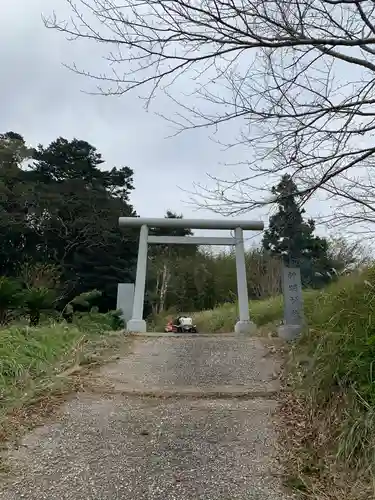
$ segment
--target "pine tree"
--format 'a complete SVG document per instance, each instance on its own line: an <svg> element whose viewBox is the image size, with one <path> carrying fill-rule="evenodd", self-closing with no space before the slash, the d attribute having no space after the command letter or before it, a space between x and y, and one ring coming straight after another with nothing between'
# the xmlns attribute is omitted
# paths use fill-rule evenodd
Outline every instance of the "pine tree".
<svg viewBox="0 0 375 500"><path fill-rule="evenodd" d="M264 249L274 256L280 257L286 265L295 265L300 267L303 285L318 287L331 279L330 271L331 267L328 255L328 244L327 239L314 235L315 224L312 218L304 222L303 215L306 211L298 206L297 187L290 175L284 175L278 185L272 188L272 193L275 197L275 202L278 207L278 211L270 217L269 228L265 231L262 244Z"/></svg>
<svg viewBox="0 0 375 500"><path fill-rule="evenodd" d="M100 301L100 307L104 310L116 307L117 284L134 280L137 246L135 230L120 231L118 227L118 215L131 216L137 215L129 202L129 195L133 187L133 171L127 167L106 170L101 168L105 162L94 146L83 140L58 138L47 147L39 146L34 153L34 162L28 176L38 185L39 196L37 205L33 208L34 226L43 239L37 248L41 260L56 264L63 269L63 280L67 287L66 295L68 299L76 295L96 288L103 292Z"/></svg>

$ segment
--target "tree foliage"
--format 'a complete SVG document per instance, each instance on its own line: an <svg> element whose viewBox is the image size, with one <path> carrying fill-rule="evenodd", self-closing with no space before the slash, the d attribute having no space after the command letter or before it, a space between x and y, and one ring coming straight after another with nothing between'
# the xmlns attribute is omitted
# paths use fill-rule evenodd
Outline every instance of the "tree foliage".
<svg viewBox="0 0 375 500"><path fill-rule="evenodd" d="M54 290L52 290L46 287L42 286L43 287L36 287L28 288L23 292L22 297L22 304L26 307L30 322L30 326L36 326L40 323L41 312L44 311L52 310L53 308L55 296Z"/></svg>
<svg viewBox="0 0 375 500"><path fill-rule="evenodd" d="M0 279L0 325L6 323L8 319L9 312L17 306L20 301L20 296L21 288L19 282L11 278L6 277L2 276Z"/></svg>
<svg viewBox="0 0 375 500"><path fill-rule="evenodd" d="M129 196L133 186L132 171L129 167L103 169L104 161L95 147L83 140L59 138L46 147L40 145L34 150L26 147L25 142L19 134L9 133L0 137L0 232L2 236L0 250L0 274L17 275L26 265L37 266L49 265L60 270L60 297L63 302L71 299L75 296L93 289L103 290L101 307L106 310L115 304L117 288L117 283L132 280L136 256L136 234L132 231L121 233L118 228L118 215L132 216L136 215L129 201ZM23 163L27 158L29 162L26 169Z"/></svg>
<svg viewBox="0 0 375 500"><path fill-rule="evenodd" d="M9 132L0 135L0 275L13 273L22 259L22 254L26 255L33 251L37 242L36 235L28 222L28 210L29 204L34 202L35 196L35 184L27 181L27 174L21 167L22 162L30 159L33 153L26 145L22 136L13 132Z"/></svg>
<svg viewBox="0 0 375 500"><path fill-rule="evenodd" d="M94 146L83 140L58 138L46 146L29 147L21 135L12 132L0 135L0 323L5 323L19 311L28 316L31 325L37 324L44 313L57 310L69 321L73 321L73 313L92 310L105 311L116 309L117 283L134 282L138 242L138 230L119 231L118 216L137 216L129 198L133 187L133 171L128 167L108 168L100 154ZM233 252L214 253L195 245L157 245L150 245L149 252L146 312L158 313L171 308L181 311L209 309L225 302L235 302L237 295L235 259ZM276 214L272 219L264 240L272 255L262 249L249 249L246 254L246 261L249 295L251 299L259 299L280 293L280 261L278 257L287 246L295 257L304 257L311 275L311 262L314 273L325 269L323 255L327 255L327 242L313 235L314 225L312 221L304 222L296 203L296 188L290 178L285 177L274 191L284 215ZM350 265L358 260L358 249L337 241L326 258L328 263L345 261ZM182 228L171 229L151 228L150 233L155 235L186 236L192 235L191 230ZM166 218L180 218L183 216L167 210ZM294 222L291 228L284 222L292 218ZM281 244L278 235L282 233L285 238Z"/></svg>
<svg viewBox="0 0 375 500"><path fill-rule="evenodd" d="M277 206L277 212L270 217L268 229L264 232L263 241L263 248L272 255L280 257L286 265L295 265L301 268L302 281L306 285L315 286L331 280L332 265L328 253L328 243L326 239L315 235L315 222L311 219L306 221L302 218L305 211L298 205L298 189L292 178L288 175L284 175L278 185L272 188L272 194L274 195Z"/></svg>
<svg viewBox="0 0 375 500"><path fill-rule="evenodd" d="M46 148L39 146L34 156L33 175L43 194L42 200L33 210L35 225L41 238L39 252L48 260L64 268L63 279L73 287L75 294L96 288L103 290L103 302L113 301L116 294L117 283L129 280L132 275L136 250L128 241L131 234L120 233L118 227L118 215L130 216L135 214L129 202L129 192L133 189L132 178L133 172L127 167L105 171L99 168L104 162L95 148L86 142L77 140L69 141L59 138ZM66 294L71 294L69 289Z"/></svg>

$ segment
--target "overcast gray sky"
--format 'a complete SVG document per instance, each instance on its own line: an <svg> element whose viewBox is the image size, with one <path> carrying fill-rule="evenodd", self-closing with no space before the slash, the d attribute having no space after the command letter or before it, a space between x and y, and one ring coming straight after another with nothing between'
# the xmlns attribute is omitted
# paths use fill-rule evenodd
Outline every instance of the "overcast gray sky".
<svg viewBox="0 0 375 500"><path fill-rule="evenodd" d="M209 139L209 131L204 129L187 132L172 139L166 137L172 133L171 125L154 113L145 111L142 101L132 94L121 97L108 97L87 95L81 91L93 89L93 83L65 68L62 63L76 63L82 67L101 68L101 50L97 43L68 42L62 34L45 28L41 16L51 14L54 9L63 17L67 5L60 0L3 0L0 22L1 96L0 132L11 130L22 134L28 142L34 145L38 143L47 144L60 135L69 139L75 137L88 141L101 152L109 167L127 165L135 171L135 190L132 196L132 201L139 215L161 217L167 209L183 213L185 217L218 217L208 210L196 212L196 208L187 203L189 196L178 188L192 189L193 182L209 183L206 173L221 176L225 171L224 162L237 162L245 159L246 151L223 152L222 148ZM169 104L161 99L157 103L154 111L162 110ZM242 216L251 219L259 217L259 213ZM266 221L267 214L261 214Z"/></svg>

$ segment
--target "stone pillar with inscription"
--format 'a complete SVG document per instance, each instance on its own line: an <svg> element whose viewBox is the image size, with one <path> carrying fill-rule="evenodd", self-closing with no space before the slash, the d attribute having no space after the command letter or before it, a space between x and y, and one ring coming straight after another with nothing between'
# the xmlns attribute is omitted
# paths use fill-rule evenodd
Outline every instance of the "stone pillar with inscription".
<svg viewBox="0 0 375 500"><path fill-rule="evenodd" d="M304 318L303 317L303 306L302 287L300 269L297 267L289 267L284 264L282 274L282 281L284 301L284 324L278 328L278 336L286 340L294 340L300 334L303 327Z"/></svg>

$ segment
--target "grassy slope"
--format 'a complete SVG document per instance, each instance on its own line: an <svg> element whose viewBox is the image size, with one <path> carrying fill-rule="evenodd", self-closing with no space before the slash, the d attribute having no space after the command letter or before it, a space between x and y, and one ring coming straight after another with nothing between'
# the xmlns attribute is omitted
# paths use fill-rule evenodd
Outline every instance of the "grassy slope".
<svg viewBox="0 0 375 500"><path fill-rule="evenodd" d="M374 377L375 345L375 267L360 275L347 277L318 294L307 312L309 328L292 350L289 364L290 370L289 380L295 388L294 397L286 402L285 409L291 414L298 414L298 425L291 425L289 430L290 446L294 451L291 455L290 467L297 487L314 498L354 499L375 498L373 481L375 469L375 381Z"/></svg>
<svg viewBox="0 0 375 500"><path fill-rule="evenodd" d="M86 314L70 325L63 323L49 324L34 328L24 326L12 325L0 330L1 339L0 350L0 439L6 439L10 433L15 432L19 420L23 416L29 418L27 407L37 405L48 406L48 396L55 397L71 390L74 383L71 377L65 376L71 368L98 362L102 354L109 348L121 343L123 335L117 332L111 332L112 326L110 319L107 315Z"/></svg>
<svg viewBox="0 0 375 500"><path fill-rule="evenodd" d="M209 333L223 333L232 331L238 315L236 304L229 303L212 310L208 310L197 313L185 313L193 317L194 321L197 325L198 331ZM251 311L253 320L259 325L272 322L279 319L282 315L282 301L280 297L276 297L267 301L258 301L250 304ZM151 327L154 331L163 331L169 315L168 312L154 318ZM171 316L177 316L175 314Z"/></svg>
<svg viewBox="0 0 375 500"><path fill-rule="evenodd" d="M196 313L186 313L193 317L194 321L197 325L199 331L207 333L221 333L233 331L238 316L237 305L229 303L212 310L208 310ZM250 314L253 321L259 326L269 325L278 321L283 317L283 304L282 297L275 297L267 300L250 302ZM151 326L154 331L164 331L168 312L155 318L154 319ZM313 291L307 291L304 295L305 308L308 310L312 308L317 293Z"/></svg>

